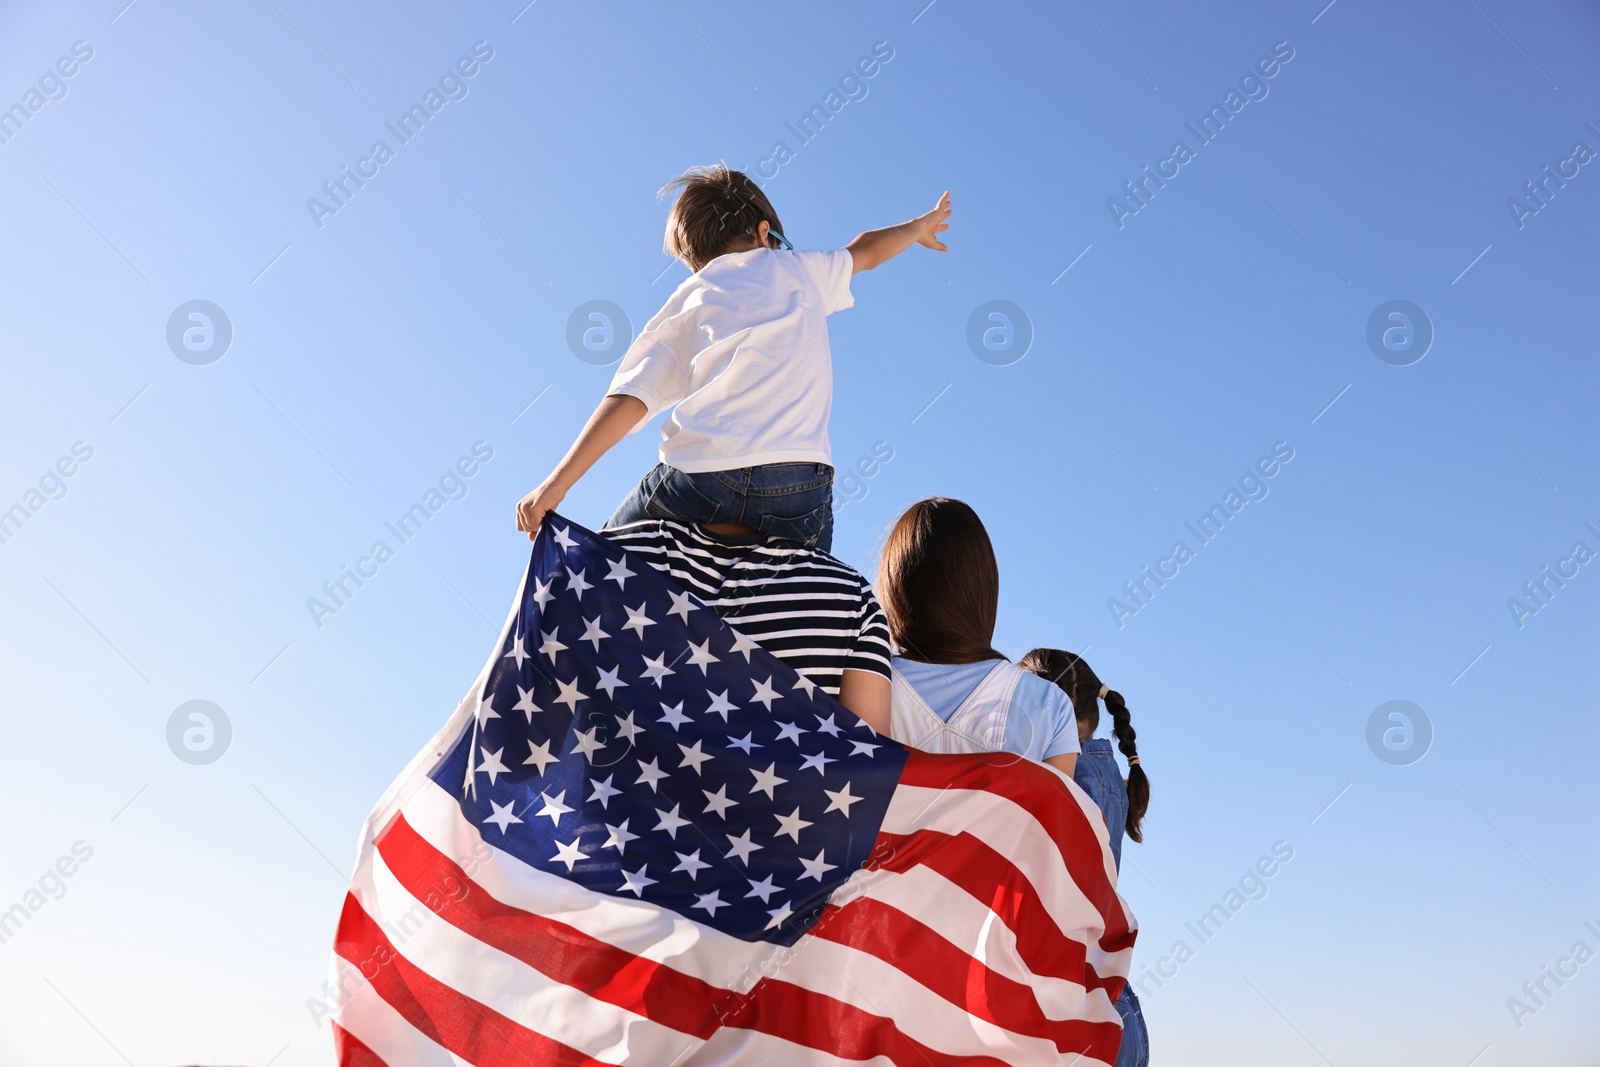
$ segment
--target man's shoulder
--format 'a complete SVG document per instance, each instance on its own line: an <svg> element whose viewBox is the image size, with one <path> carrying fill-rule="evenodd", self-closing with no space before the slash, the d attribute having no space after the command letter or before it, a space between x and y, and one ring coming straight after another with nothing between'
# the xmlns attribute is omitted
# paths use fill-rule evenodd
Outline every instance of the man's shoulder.
<svg viewBox="0 0 1600 1067"><path fill-rule="evenodd" d="M755 558L781 567L774 577L803 570L818 573L830 572L858 583L865 589L868 585L867 579L851 565L823 550L776 537L723 537L712 534L696 524L667 519L645 519L601 531L601 535L628 549L640 547L687 558L735 560Z"/></svg>

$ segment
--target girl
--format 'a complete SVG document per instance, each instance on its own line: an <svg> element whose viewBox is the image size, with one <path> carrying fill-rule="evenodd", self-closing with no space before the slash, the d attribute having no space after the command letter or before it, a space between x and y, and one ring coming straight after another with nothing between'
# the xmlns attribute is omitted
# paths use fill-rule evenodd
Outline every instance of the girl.
<svg viewBox="0 0 1600 1067"><path fill-rule="evenodd" d="M1054 682L1069 696L1076 716L1081 755L1073 773L1074 781L1094 800L1106 817L1112 851L1119 867L1123 834L1135 842L1142 841L1141 823L1148 807L1149 783L1140 763L1128 710L1121 694L1106 687L1084 661L1072 653L1058 649L1036 648L1021 659L1019 667ZM1137 996L1129 983L1116 1003L1124 1025L1122 1044L1116 1067L1145 1067L1148 1063L1147 1031ZM1103 699L1113 718L1112 733L1129 765L1129 776L1124 783L1111 748L1110 739L1093 737L1099 723L1099 701Z"/></svg>

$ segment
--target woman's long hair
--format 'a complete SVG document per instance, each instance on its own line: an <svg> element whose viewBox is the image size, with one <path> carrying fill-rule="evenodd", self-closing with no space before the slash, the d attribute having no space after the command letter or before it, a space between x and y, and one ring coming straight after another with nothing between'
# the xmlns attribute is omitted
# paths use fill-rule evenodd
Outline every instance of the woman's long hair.
<svg viewBox="0 0 1600 1067"><path fill-rule="evenodd" d="M901 656L934 664L961 664L1006 658L992 647L999 597L998 564L984 525L970 506L959 500L935 497L917 502L900 517L888 535L880 561L876 586L887 617L890 632Z"/></svg>
<svg viewBox="0 0 1600 1067"><path fill-rule="evenodd" d="M1019 663L1022 668L1054 682L1069 695L1077 719L1092 735L1099 722L1099 699L1102 682L1086 662L1073 653L1058 649L1036 648L1025 655ZM1103 698L1113 717L1112 731L1120 750L1129 761L1129 775L1126 781L1129 802L1125 826L1126 835L1135 842L1142 842L1142 820L1147 812L1149 800L1149 781L1140 763L1129 712L1122 695L1108 688Z"/></svg>

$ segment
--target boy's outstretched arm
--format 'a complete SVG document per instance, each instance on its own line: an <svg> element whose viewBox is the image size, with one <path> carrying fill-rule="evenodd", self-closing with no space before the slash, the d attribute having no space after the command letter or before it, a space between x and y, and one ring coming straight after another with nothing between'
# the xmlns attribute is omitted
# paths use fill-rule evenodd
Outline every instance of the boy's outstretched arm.
<svg viewBox="0 0 1600 1067"><path fill-rule="evenodd" d="M567 453L554 470L537 488L522 499L517 506L517 529L528 533L530 541L534 538L545 514L559 505L567 492L599 458L624 437L648 412L647 404L633 396L614 394L603 398Z"/></svg>
<svg viewBox="0 0 1600 1067"><path fill-rule="evenodd" d="M933 210L904 224L861 233L846 248L852 255L852 274L872 269L902 253L914 244L920 244L931 249L943 252L948 250L946 245L938 239L938 234L949 228L947 220L951 213L950 194L946 190Z"/></svg>

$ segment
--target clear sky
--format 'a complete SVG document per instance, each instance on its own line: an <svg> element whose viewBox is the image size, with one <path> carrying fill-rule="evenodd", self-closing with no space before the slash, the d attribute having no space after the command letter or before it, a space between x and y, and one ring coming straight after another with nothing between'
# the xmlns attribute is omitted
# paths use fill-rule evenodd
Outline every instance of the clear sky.
<svg viewBox="0 0 1600 1067"><path fill-rule="evenodd" d="M415 4L97 0L0 8L0 156L0 509L20 505L0 544L0 690L8 749L0 905L29 913L0 946L0 1060L10 1063L326 1065L329 1035L311 1019L361 818L453 707L487 655L527 557L511 509L556 460L609 381L608 355L568 346L568 320L587 301L610 301L641 325L686 272L660 255L661 184L689 165L723 160L758 172L797 246L828 249L953 196L949 254L913 253L854 281L857 306L831 320L837 387L831 434L838 468L890 452L841 489L835 551L870 572L883 530L909 502L933 493L968 499L988 523L1002 562L1001 649L1078 649L1127 698L1154 793L1145 844L1128 846L1122 889L1143 924L1137 962L1158 1064L1568 1064L1593 1062L1600 965L1572 947L1600 952L1595 769L1600 523L1595 457L1600 13L1580 2L1118 4L839 3ZM609 455L566 501L568 515L597 525L654 459L653 429ZM232 733L178 757L194 700L222 708ZM437 512L404 544L385 527L442 483ZM347 566L373 573L330 613L307 608ZM1293 856L1233 900L1226 896L1275 845ZM388 129L433 89L437 108L407 141ZM1220 902L1229 918L1204 942L1187 926ZM1216 505L1228 519L1208 542L1187 528Z"/></svg>

